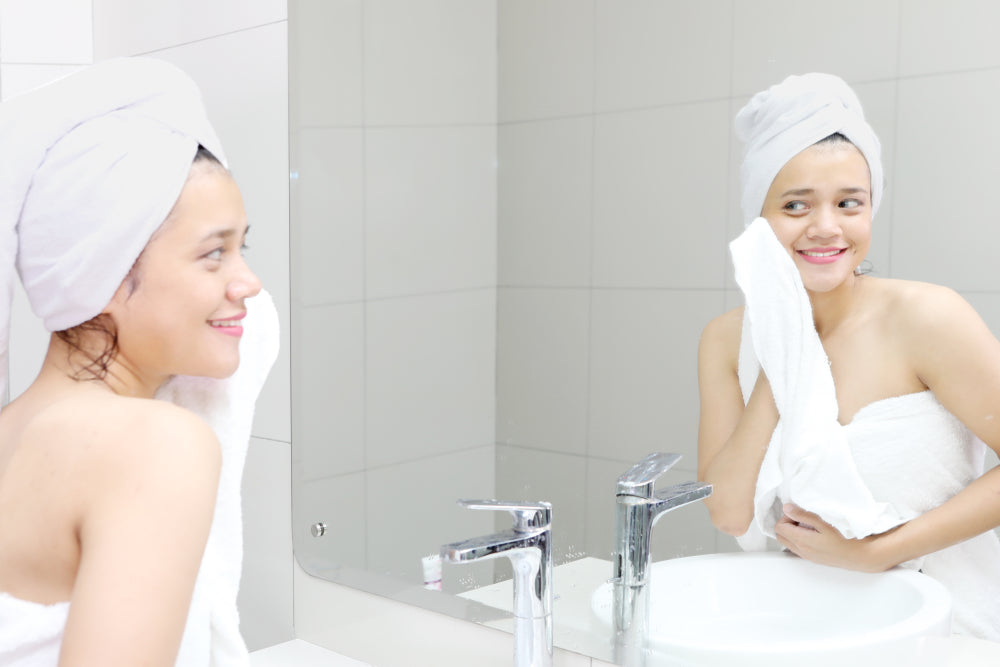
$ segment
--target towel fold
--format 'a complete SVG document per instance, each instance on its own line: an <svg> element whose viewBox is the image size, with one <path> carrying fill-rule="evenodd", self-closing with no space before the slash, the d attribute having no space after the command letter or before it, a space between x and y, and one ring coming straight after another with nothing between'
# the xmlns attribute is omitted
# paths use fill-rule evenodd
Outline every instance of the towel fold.
<svg viewBox="0 0 1000 667"><path fill-rule="evenodd" d="M782 505L788 501L822 517L849 539L883 532L917 515L888 502L875 500L857 471L846 436L838 421L838 407L830 364L814 326L811 305L795 264L775 236L767 220L758 217L730 246L738 283L746 298L739 362L739 377L744 396L748 397L761 367L768 379L780 417L760 469L754 500L754 518L751 530L739 540L748 549L764 549L765 536L773 537L775 525L783 514Z"/></svg>

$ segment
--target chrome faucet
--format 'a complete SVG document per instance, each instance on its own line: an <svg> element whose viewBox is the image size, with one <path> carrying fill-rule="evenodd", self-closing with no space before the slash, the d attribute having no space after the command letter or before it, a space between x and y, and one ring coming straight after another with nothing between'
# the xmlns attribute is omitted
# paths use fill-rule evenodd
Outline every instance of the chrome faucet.
<svg viewBox="0 0 1000 667"><path fill-rule="evenodd" d="M653 453L642 459L618 479L616 494L616 532L613 556L614 610L616 661L628 667L641 667L644 663L644 645L648 622L648 588L651 530L658 519L667 512L709 496L712 492L712 484L697 482L683 482L654 493L654 482L682 458L679 454Z"/></svg>
<svg viewBox="0 0 1000 667"><path fill-rule="evenodd" d="M510 559L513 571L514 633L514 667L552 667L553 651L552 618L552 593L551 504L547 502L530 503L508 502L493 500L460 500L459 504L469 509L482 510L506 510L512 514L514 521L513 529L494 534L443 545L440 552L443 561L451 563L462 563L504 556Z"/></svg>

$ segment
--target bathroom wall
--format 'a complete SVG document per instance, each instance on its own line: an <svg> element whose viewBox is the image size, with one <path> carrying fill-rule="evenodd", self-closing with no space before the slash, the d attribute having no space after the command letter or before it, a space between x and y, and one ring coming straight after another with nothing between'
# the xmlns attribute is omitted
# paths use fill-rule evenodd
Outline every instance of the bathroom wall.
<svg viewBox="0 0 1000 667"><path fill-rule="evenodd" d="M386 573L420 585L420 557L439 551L441 532L430 527L449 526L456 541L492 528L494 516L458 509L457 496L491 497L494 489L496 302L496 0L295 0L291 3L291 126L292 280L294 472L294 529L300 562L312 572L324 567L335 579L352 567ZM328 526L325 537L313 539L309 528L320 521Z"/></svg>
<svg viewBox="0 0 1000 667"><path fill-rule="evenodd" d="M6 97L63 75L81 66L110 57L143 54L170 61L184 68L201 85L207 108L228 155L233 174L242 190L252 229L248 241L248 259L274 297L286 336L283 348L258 404L244 479L245 559L240 598L241 628L251 650L292 638L292 583L290 523L290 430L288 328L287 47L287 13L285 0L219 1L176 0L169 3L153 0L5 0L0 5L0 95ZM11 396L20 393L36 374L48 337L19 294L13 317L11 353Z"/></svg>
<svg viewBox="0 0 1000 667"><path fill-rule="evenodd" d="M753 93L794 73L828 70L853 84L881 141L888 183L883 204L874 223L871 259L875 275L941 283L961 292L1000 335L1000 279L990 240L999 215L987 197L1000 175L995 156L1000 137L1000 46L991 31L1000 17L1000 6L985 0L953 3L850 0L836 5L781 0L676 2L603 0L499 1L499 105L498 468L527 469L536 461L567 472L560 480L537 480L537 492L587 509L576 525L566 526L562 545L582 544L591 555L610 553L614 478L648 451L674 451L686 456L667 481L695 478L698 405L695 355L701 330L710 318L740 304L725 246L741 231L738 167L742 148L732 132L732 118ZM713 530L703 505L670 514L654 530L654 559L734 548L732 539Z"/></svg>

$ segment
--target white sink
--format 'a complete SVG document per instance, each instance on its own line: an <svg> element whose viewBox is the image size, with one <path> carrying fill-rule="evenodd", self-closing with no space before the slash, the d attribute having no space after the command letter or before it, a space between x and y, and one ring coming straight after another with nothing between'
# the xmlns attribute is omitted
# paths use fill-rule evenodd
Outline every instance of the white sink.
<svg viewBox="0 0 1000 667"><path fill-rule="evenodd" d="M950 635L951 597L938 581L912 570L895 569L881 574L869 574L818 565L786 553L739 553L706 555L658 562L651 566L648 648L657 665L810 665L869 665L873 664L942 665L941 642L929 638ZM607 628L611 627L613 591L610 582L598 587L592 598L592 610Z"/></svg>

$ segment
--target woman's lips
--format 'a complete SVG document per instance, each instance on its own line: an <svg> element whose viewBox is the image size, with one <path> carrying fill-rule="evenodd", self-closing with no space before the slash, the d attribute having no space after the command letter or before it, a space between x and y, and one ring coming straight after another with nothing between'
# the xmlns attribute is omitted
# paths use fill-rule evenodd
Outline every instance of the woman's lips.
<svg viewBox="0 0 1000 667"><path fill-rule="evenodd" d="M811 248L807 250L798 250L797 254L807 262L814 264L829 264L837 261L846 252L847 248Z"/></svg>
<svg viewBox="0 0 1000 667"><path fill-rule="evenodd" d="M210 326L221 333L232 336L238 337L243 334L243 328L240 321L245 317L246 312L229 317L230 318L214 320L209 321Z"/></svg>

